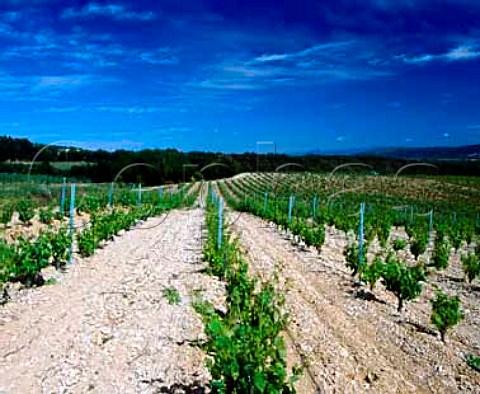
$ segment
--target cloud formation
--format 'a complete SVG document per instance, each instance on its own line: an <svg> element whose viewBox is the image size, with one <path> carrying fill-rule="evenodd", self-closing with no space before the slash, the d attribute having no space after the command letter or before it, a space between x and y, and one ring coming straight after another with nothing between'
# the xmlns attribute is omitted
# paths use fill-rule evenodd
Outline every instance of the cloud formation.
<svg viewBox="0 0 480 394"><path fill-rule="evenodd" d="M61 15L63 19L79 19L93 17L105 17L120 21L130 20L149 21L156 19L155 13L148 11L139 12L131 10L122 4L102 4L91 2L81 8L68 8L63 11Z"/></svg>
<svg viewBox="0 0 480 394"><path fill-rule="evenodd" d="M437 61L451 61L449 62L472 60L480 57L480 49L476 46L464 44L443 53L435 54L424 54L418 55L411 57L404 55L400 57L407 63L419 64L426 63Z"/></svg>

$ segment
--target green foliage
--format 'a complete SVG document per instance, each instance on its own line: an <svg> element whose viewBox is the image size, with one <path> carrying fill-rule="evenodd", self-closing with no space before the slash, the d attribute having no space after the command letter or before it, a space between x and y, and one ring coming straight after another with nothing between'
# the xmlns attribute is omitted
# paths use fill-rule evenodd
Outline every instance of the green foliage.
<svg viewBox="0 0 480 394"><path fill-rule="evenodd" d="M476 357L472 355L468 354L466 358L467 365L468 365L472 368L478 372L480 372L480 357Z"/></svg>
<svg viewBox="0 0 480 394"><path fill-rule="evenodd" d="M377 224L377 235L381 246L384 248L386 247L389 239L392 224L388 217L386 219Z"/></svg>
<svg viewBox="0 0 480 394"><path fill-rule="evenodd" d="M44 268L48 266L52 252L50 243L47 235L41 234L32 244L28 239L21 237L14 247L13 263L11 266L11 272L10 274L14 280L19 281L29 287L35 285L42 285L44 282L43 278L40 272Z"/></svg>
<svg viewBox="0 0 480 394"><path fill-rule="evenodd" d="M461 227L457 224L450 226L448 233L448 237L456 251L458 251L461 246L463 240L464 235L462 232Z"/></svg>
<svg viewBox="0 0 480 394"><path fill-rule="evenodd" d="M372 263L365 267L363 274L363 277L365 281L369 284L371 292L372 291L373 291L375 285L382 275L384 267L384 265L380 256L377 256L375 260Z"/></svg>
<svg viewBox="0 0 480 394"><path fill-rule="evenodd" d="M71 237L66 227L62 227L55 233L50 233L51 254L53 259L53 264L57 269L62 266L66 263L69 256L69 252L71 244Z"/></svg>
<svg viewBox="0 0 480 394"><path fill-rule="evenodd" d="M450 297L444 293L439 289L437 289L435 299L431 300L432 308L431 323L435 325L439 331L443 342L445 342L445 335L448 330L460 322L464 317L460 309L460 300L458 296Z"/></svg>
<svg viewBox="0 0 480 394"><path fill-rule="evenodd" d="M301 235L307 245L314 246L319 252L325 241L325 227L320 224L313 227L305 226L302 230Z"/></svg>
<svg viewBox="0 0 480 394"><path fill-rule="evenodd" d="M437 234L434 249L432 254L432 258L431 265L432 266L439 270L447 268L449 263L450 251L450 246L446 240L444 239L442 234Z"/></svg>
<svg viewBox="0 0 480 394"><path fill-rule="evenodd" d="M91 229L86 229L77 235L77 240L78 248L80 256L84 257L88 257L94 254L96 246L96 243L94 231Z"/></svg>
<svg viewBox="0 0 480 394"><path fill-rule="evenodd" d="M358 274L362 277L362 268L367 264L366 255L366 251L368 248L368 244L364 244L362 260L362 264L360 264L359 253L359 245L355 242L348 245L344 251L344 255L346 259L346 264L348 268L352 270L352 276L356 276Z"/></svg>
<svg viewBox="0 0 480 394"><path fill-rule="evenodd" d="M39 219L41 223L49 225L53 222L54 216L53 210L49 207L50 208L43 208L39 210Z"/></svg>
<svg viewBox="0 0 480 394"><path fill-rule="evenodd" d="M13 268L14 262L15 252L13 248L9 245L2 239L0 239L0 283L4 283L11 279L11 273Z"/></svg>
<svg viewBox="0 0 480 394"><path fill-rule="evenodd" d="M300 371L295 368L292 377L288 379L286 367L286 350L281 334L287 323L287 317L282 311L284 304L284 299L271 283L260 284L254 279L249 278L247 265L240 256L237 246L226 237L220 248L216 244L217 233L215 224L218 220L216 213L216 206L210 203L207 207L207 219L208 239L204 255L210 264L212 273L218 274L225 279L227 286L227 314L218 314L209 303L194 303L196 311L202 315L205 322L205 330L208 338L205 349L212 358L207 364L212 377L211 386L212 393L294 393L294 383Z"/></svg>
<svg viewBox="0 0 480 394"><path fill-rule="evenodd" d="M469 283L471 283L476 277L480 275L480 261L479 256L473 253L469 253L467 254L462 256L461 259L463 268Z"/></svg>
<svg viewBox="0 0 480 394"><path fill-rule="evenodd" d="M172 305L176 305L180 303L181 299L180 295L177 289L173 287L169 287L164 289L163 289L162 293L164 298L166 298L169 304Z"/></svg>
<svg viewBox="0 0 480 394"><path fill-rule="evenodd" d="M428 235L426 232L420 231L414 235L410 242L410 250L411 252L414 256L417 261L419 256L426 252L427 247L428 243Z"/></svg>
<svg viewBox="0 0 480 394"><path fill-rule="evenodd" d="M90 213L90 214L98 212L103 205L104 205L101 197L97 195L87 195L81 201L78 207L79 210L83 212Z"/></svg>
<svg viewBox="0 0 480 394"><path fill-rule="evenodd" d="M27 286L27 287L45 284L40 271L52 262L58 267L66 261L70 244L70 236L65 228L61 228L56 232L50 230L39 235L38 238L32 241L22 236L13 245L7 245L4 241L0 241L0 282L13 281L18 281Z"/></svg>
<svg viewBox="0 0 480 394"><path fill-rule="evenodd" d="M418 297L422 291L422 286L421 282L426 280L425 274L422 268L418 266L408 267L391 255L387 260L382 273L382 281L388 291L390 291L398 298L398 312L402 311L404 301L409 301Z"/></svg>
<svg viewBox="0 0 480 394"><path fill-rule="evenodd" d="M393 243L393 249L396 251L402 250L406 248L407 247L407 243L405 240L401 239L396 239Z"/></svg>
<svg viewBox="0 0 480 394"><path fill-rule="evenodd" d="M6 227L8 224L12 219L14 211L14 207L12 204L8 203L7 203L3 205L0 217L0 223L4 224Z"/></svg>
<svg viewBox="0 0 480 394"><path fill-rule="evenodd" d="M31 221L33 218L35 214L32 202L31 201L26 199L21 199L17 205L17 210L19 214L19 218L23 223L27 223Z"/></svg>

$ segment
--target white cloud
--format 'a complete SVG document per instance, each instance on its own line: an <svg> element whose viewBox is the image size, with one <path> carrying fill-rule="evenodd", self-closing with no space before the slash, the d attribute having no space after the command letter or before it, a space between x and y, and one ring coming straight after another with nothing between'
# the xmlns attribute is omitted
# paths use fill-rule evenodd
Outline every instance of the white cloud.
<svg viewBox="0 0 480 394"><path fill-rule="evenodd" d="M438 54L425 54L409 57L405 55L401 55L400 57L404 62L409 63L420 63L427 63L435 61L461 61L474 59L480 57L480 50L470 45L466 45L464 44L452 49L447 52Z"/></svg>
<svg viewBox="0 0 480 394"><path fill-rule="evenodd" d="M52 107L42 110L38 110L35 112L39 112L58 113L63 113L76 112L82 110L82 107L80 106L72 106L68 107Z"/></svg>
<svg viewBox="0 0 480 394"><path fill-rule="evenodd" d="M264 63L281 61L290 60L307 57L313 54L318 53L336 51L343 50L348 47L354 44L356 41L341 41L337 42L333 42L325 43L313 46L300 51L280 54L264 54L255 58L251 63L253 64L258 63Z"/></svg>
<svg viewBox="0 0 480 394"><path fill-rule="evenodd" d="M139 58L141 60L148 63L153 64L167 65L178 64L179 60L172 52L169 48L161 48L151 51L147 51L140 53Z"/></svg>
<svg viewBox="0 0 480 394"><path fill-rule="evenodd" d="M150 21L155 19L156 15L151 11L138 12L127 9L124 5L118 4L100 4L92 2L80 9L70 8L65 9L62 13L62 18L67 19L74 19L99 16L112 18L112 19L120 21L125 20L131 20Z"/></svg>
<svg viewBox="0 0 480 394"><path fill-rule="evenodd" d="M392 75L392 72L380 67L368 65L368 61L374 54L368 43L352 41L340 41L315 45L299 51L280 53L268 53L248 59L237 59L227 60L220 64L213 64L205 70L210 77L192 85L203 88L230 90L256 90L273 88L281 86L297 86L316 85L334 81L362 80L380 78Z"/></svg>
<svg viewBox="0 0 480 394"><path fill-rule="evenodd" d="M445 55L445 57L449 60L455 61L456 60L462 60L473 59L479 57L480 57L480 51L476 50L472 47L463 45L464 46L459 46L459 47L452 50Z"/></svg>
<svg viewBox="0 0 480 394"><path fill-rule="evenodd" d="M100 106L91 108L93 110L103 112L107 112L122 113L135 115L153 113L164 112L162 107L140 106Z"/></svg>
<svg viewBox="0 0 480 394"><path fill-rule="evenodd" d="M66 75L64 76L42 76L37 78L36 87L41 88L66 88L77 87L86 84L91 80L90 76L82 75Z"/></svg>

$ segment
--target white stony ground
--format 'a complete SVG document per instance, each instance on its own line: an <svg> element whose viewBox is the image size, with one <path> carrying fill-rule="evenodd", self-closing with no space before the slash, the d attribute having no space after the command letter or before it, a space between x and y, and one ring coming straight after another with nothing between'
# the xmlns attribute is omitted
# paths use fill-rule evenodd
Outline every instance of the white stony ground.
<svg viewBox="0 0 480 394"><path fill-rule="evenodd" d="M464 359L466 353L478 351L480 311L478 301L478 292L470 290L468 286L458 282L441 283L434 275L428 280L460 296L465 318L457 327L449 332L446 346L440 341L429 321L430 309L429 299L433 298L432 288L426 284L422 296L417 300L407 303L403 317L396 312L396 299L378 283L371 300L362 300L360 288L356 290L342 254L347 241L346 234L328 227L326 241L320 254L314 249L295 246L274 226L253 215L233 211L226 215L231 225L230 229L238 238L250 267L251 273L270 281L277 271L280 289L285 296L290 322L286 335L291 364L301 364L304 368L304 373L297 385L298 393L406 393L480 393L480 375L468 366ZM458 263L452 262L449 271L456 273Z"/></svg>
<svg viewBox="0 0 480 394"><path fill-rule="evenodd" d="M201 246L203 215L202 209L172 211L166 218L154 218L117 238L88 259L77 259L59 279L56 284L14 293L11 301L0 308L0 393L109 393L202 392L209 378L202 351L191 342L203 337L203 323L192 307L191 300L200 296L218 305L223 302L223 285L215 279L202 273ZM178 305L170 305L162 294L165 287L175 287L182 299Z"/></svg>

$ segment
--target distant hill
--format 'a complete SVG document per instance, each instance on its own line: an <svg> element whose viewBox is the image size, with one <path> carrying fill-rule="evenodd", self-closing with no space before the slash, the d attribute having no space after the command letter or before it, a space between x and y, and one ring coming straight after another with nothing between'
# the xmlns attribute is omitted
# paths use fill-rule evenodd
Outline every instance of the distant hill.
<svg viewBox="0 0 480 394"><path fill-rule="evenodd" d="M480 172L480 145L448 148L419 148L357 149L346 151L322 151L306 152L302 155L272 154L257 154L250 152L239 154L224 154L220 152L184 152L173 149L147 149L136 151L119 150L111 152L100 150L95 151L71 147L50 146L34 143L28 140L0 136L0 173L37 174L60 176L97 182L112 182L121 173L121 181L127 183L141 183L145 186L156 185L171 182L175 183L192 179L215 179L227 177L244 172L267 171L272 172L280 168L284 171L293 169L285 165L293 163L297 164L296 169L302 168L308 171L323 173L328 173L340 166L348 163L360 161L374 169L377 174L393 174L404 165L414 161L433 162L439 169L439 173L445 175L469 175L478 176ZM35 166L25 165L32 161L35 156ZM415 173L421 174L423 169L416 169Z"/></svg>
<svg viewBox="0 0 480 394"><path fill-rule="evenodd" d="M361 155L377 156L378 157L410 160L441 161L480 161L480 144L474 145L451 147L436 147L414 148L383 148L365 151Z"/></svg>

